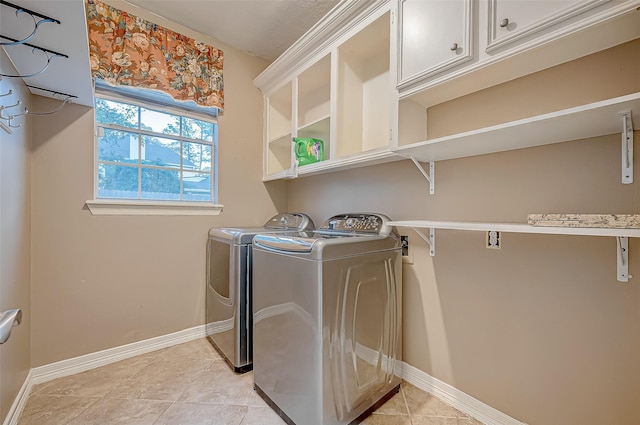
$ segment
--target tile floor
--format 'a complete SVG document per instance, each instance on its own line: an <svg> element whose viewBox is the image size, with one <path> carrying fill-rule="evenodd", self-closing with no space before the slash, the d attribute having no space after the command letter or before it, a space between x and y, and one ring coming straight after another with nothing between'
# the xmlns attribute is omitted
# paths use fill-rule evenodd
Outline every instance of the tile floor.
<svg viewBox="0 0 640 425"><path fill-rule="evenodd" d="M206 339L200 339L91 370L34 386L17 425L280 425L284 423L253 390L252 373L238 375L232 372ZM480 423L412 385L403 382L401 391L364 421L365 425L481 425Z"/></svg>

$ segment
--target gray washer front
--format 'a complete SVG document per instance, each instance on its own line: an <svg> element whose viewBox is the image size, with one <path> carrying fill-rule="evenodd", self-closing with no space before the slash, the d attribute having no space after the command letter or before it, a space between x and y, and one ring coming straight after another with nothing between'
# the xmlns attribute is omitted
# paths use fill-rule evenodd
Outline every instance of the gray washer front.
<svg viewBox="0 0 640 425"><path fill-rule="evenodd" d="M255 389L287 423L301 425L337 425L357 423L399 390L400 379L393 370L401 359L401 246L386 217L379 214L340 214L329 219L317 230L304 235L280 234L261 234L254 236L253 247L254 377Z"/></svg>

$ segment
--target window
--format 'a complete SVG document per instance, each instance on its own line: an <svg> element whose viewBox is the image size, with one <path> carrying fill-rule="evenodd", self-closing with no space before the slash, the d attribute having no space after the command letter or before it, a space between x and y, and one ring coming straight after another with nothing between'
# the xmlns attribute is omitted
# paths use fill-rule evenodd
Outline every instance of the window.
<svg viewBox="0 0 640 425"><path fill-rule="evenodd" d="M213 206L217 203L217 117L167 106L163 104L135 99L101 91L96 94L95 114L97 135L96 140L95 203L100 200L119 200L118 204L151 205L161 203L165 208L168 202L181 206L193 206L197 204Z"/></svg>

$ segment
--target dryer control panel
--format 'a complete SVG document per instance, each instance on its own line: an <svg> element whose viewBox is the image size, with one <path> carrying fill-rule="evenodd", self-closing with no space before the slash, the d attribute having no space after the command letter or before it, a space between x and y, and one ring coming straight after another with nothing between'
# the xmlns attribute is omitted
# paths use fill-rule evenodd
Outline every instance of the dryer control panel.
<svg viewBox="0 0 640 425"><path fill-rule="evenodd" d="M387 219L386 217L378 214L373 214L364 213L360 214L343 214L334 216L325 221L322 226L317 229L322 232L351 233L380 234L384 234L387 226L385 226Z"/></svg>
<svg viewBox="0 0 640 425"><path fill-rule="evenodd" d="M313 221L306 214L298 213L285 213L281 214L277 214L272 218L263 226L267 228L286 229L303 230L313 230L314 226Z"/></svg>

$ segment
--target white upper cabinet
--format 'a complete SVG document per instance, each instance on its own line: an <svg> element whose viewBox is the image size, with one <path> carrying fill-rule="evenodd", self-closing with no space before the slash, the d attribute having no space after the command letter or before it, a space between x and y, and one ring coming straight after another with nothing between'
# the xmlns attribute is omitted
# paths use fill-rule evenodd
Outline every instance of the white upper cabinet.
<svg viewBox="0 0 640 425"><path fill-rule="evenodd" d="M640 31L638 7L640 0L398 0L398 74L397 85L400 99L418 94L422 103L436 104L600 51L637 38Z"/></svg>
<svg viewBox="0 0 640 425"><path fill-rule="evenodd" d="M488 27L489 40L486 51L489 52L528 36L552 27L591 10L606 3L613 3L609 0L489 0L489 18Z"/></svg>
<svg viewBox="0 0 640 425"><path fill-rule="evenodd" d="M472 28L472 0L401 0L399 6L399 27L400 33L398 85L408 84L417 79L424 78L455 66L472 58L473 52L471 40Z"/></svg>

